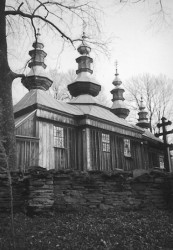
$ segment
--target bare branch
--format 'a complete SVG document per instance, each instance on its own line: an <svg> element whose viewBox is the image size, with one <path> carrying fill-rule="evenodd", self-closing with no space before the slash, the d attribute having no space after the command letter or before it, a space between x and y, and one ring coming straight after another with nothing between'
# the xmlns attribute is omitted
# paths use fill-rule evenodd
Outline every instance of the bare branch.
<svg viewBox="0 0 173 250"><path fill-rule="evenodd" d="M24 3L22 2L19 6L17 10L18 11L20 11L20 9Z"/></svg>
<svg viewBox="0 0 173 250"><path fill-rule="evenodd" d="M129 80L126 84L127 96L127 100L130 101L130 104L134 111L135 110L139 110L139 101L141 97L141 93L142 93L144 100L146 108L147 108L149 120L151 124L153 132L156 128L156 125L159 121L162 116L164 115L169 118L170 118L171 113L170 111L172 106L170 100L172 100L172 85L170 81L166 77L158 76L159 77L152 76L148 74L144 74L146 75L136 77Z"/></svg>
<svg viewBox="0 0 173 250"><path fill-rule="evenodd" d="M17 78L23 78L26 76L23 74L18 74L11 71L10 70L9 75L13 80Z"/></svg>
<svg viewBox="0 0 173 250"><path fill-rule="evenodd" d="M54 23L47 19L39 15L34 15L26 13L23 12L19 10L20 11L5 11L5 15L7 16L8 15L14 15L14 16L18 15L23 17L28 18L31 20L36 19L40 19L45 22L52 26L53 27L60 33L62 38L64 38L68 40L73 44L73 40L58 28Z"/></svg>

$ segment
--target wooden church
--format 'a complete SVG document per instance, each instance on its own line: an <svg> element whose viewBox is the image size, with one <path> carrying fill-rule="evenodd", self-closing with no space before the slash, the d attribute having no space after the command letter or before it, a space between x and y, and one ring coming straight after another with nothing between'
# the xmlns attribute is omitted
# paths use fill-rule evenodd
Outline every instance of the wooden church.
<svg viewBox="0 0 173 250"><path fill-rule="evenodd" d="M76 60L78 67L76 72L77 76L74 82L68 85L68 90L73 98L68 104L53 98L47 91L52 86L52 81L47 75L45 71L46 66L44 60L47 54L43 51L44 46L38 32L36 41L33 44L33 48L29 53L31 59L28 65L31 71L28 74L22 81L23 85L30 91L14 106L15 125L17 148L17 163L19 170L24 171L31 166L39 165L48 169L65 169L88 170L98 170L113 171L117 169L129 170L138 169L158 168L163 167L163 142L148 131L149 125L146 112L142 100L139 112L138 125L132 125L125 120L129 113L129 109L125 106L123 95L124 90L121 86L122 83L116 70L115 78L113 82L114 87L111 92L113 96L112 101L113 103L111 108L106 107L96 101L95 97L99 94L101 87L99 83L93 78L91 66L93 60L90 56L91 49L85 41L85 36L82 37L82 43L78 48L79 56Z"/></svg>

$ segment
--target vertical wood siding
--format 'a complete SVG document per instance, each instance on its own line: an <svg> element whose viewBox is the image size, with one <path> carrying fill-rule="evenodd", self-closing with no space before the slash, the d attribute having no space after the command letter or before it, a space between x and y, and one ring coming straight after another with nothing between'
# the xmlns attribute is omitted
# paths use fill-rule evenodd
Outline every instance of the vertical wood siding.
<svg viewBox="0 0 173 250"><path fill-rule="evenodd" d="M76 132L74 128L58 125L60 124L55 124L49 123L46 121L38 121L39 138L40 138L39 152L40 158L39 162L40 166L42 166L48 169L73 169L77 168L77 159L76 138ZM64 128L64 148L55 147L54 142L54 125L59 126Z"/></svg>
<svg viewBox="0 0 173 250"><path fill-rule="evenodd" d="M32 166L38 165L39 157L38 159L39 153L39 140L37 139L26 137L17 137L16 140L17 158L17 163L18 169L22 171L22 172L26 172L29 167Z"/></svg>
<svg viewBox="0 0 173 250"><path fill-rule="evenodd" d="M154 148L150 148L148 149L149 159L149 168L158 168L160 167L159 156L160 155L164 156L163 155L163 151L162 153L161 151Z"/></svg>
<svg viewBox="0 0 173 250"><path fill-rule="evenodd" d="M38 165L39 159L39 142L38 138L34 137L36 136L35 118L35 114L33 114L25 120L18 126L15 129L16 139L17 159L17 163L18 169L19 169L24 172L31 166Z"/></svg>
<svg viewBox="0 0 173 250"><path fill-rule="evenodd" d="M42 121L38 121L38 135L40 139L39 148L39 165L45 168L50 169L54 169L54 150L53 129L53 124L51 123L46 122Z"/></svg>
<svg viewBox="0 0 173 250"><path fill-rule="evenodd" d="M96 129L91 129L90 132L90 139L91 157L91 165L93 170L111 170L112 165L111 160L111 152L105 152L103 151L102 142L102 131L94 130Z"/></svg>
<svg viewBox="0 0 173 250"><path fill-rule="evenodd" d="M76 142L77 144L75 149L77 166L76 165L77 169L78 169L82 171L84 170L84 165L83 163L85 158L84 155L85 149L84 145L85 147L83 140L85 131L84 133L83 129L77 129L76 134Z"/></svg>
<svg viewBox="0 0 173 250"><path fill-rule="evenodd" d="M15 129L16 136L17 135L21 135L35 137L36 135L35 119L35 114L31 115L33 116L28 117L28 119L27 119L19 126Z"/></svg>
<svg viewBox="0 0 173 250"><path fill-rule="evenodd" d="M91 139L91 161L92 169L97 170L101 170L112 171L116 169L122 169L127 171L139 168L144 168L143 160L142 156L143 148L142 144L138 141L134 140L133 138L127 137L118 136L117 134L113 133L109 133L110 137L110 152L104 152L102 148L102 133L107 133L100 130L95 129L91 129L90 131ZM130 139L131 149L131 157L125 157L124 154L124 139L126 138Z"/></svg>
<svg viewBox="0 0 173 250"><path fill-rule="evenodd" d="M16 128L16 134L21 135L17 139L17 161L19 168L26 170L25 169L32 165L39 165L48 169L71 169L88 170L88 168L95 170L103 170L112 171L116 169L122 169L127 171L135 169L146 169L160 166L159 161L159 155L163 155L163 152L153 146L151 148L150 143L146 144L142 144L140 139L124 135L120 135L116 133L96 128L76 128L69 125L60 125L58 122L52 123L42 119L36 120L34 113L33 115L27 118L21 125ZM64 136L65 144L63 148L54 147L54 125L59 126L64 128ZM102 132L110 135L110 152L103 151L102 138ZM131 151L131 157L124 156L124 139L130 139ZM36 138L39 138L39 144ZM21 139L22 135L24 139ZM35 142L33 137L35 137Z"/></svg>

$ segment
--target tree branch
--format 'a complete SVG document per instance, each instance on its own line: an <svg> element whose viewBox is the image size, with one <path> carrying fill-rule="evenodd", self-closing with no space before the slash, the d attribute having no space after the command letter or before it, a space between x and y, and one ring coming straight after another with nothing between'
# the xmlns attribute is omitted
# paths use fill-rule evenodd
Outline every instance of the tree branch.
<svg viewBox="0 0 173 250"><path fill-rule="evenodd" d="M19 6L17 10L18 11L20 11L20 9L24 3L22 2Z"/></svg>
<svg viewBox="0 0 173 250"><path fill-rule="evenodd" d="M14 73L11 69L8 74L9 77L13 80L17 78L23 78L26 76L23 74Z"/></svg>
<svg viewBox="0 0 173 250"><path fill-rule="evenodd" d="M12 11L8 10L10 11L5 11L5 15L8 16L6 15L11 15L15 16L16 15L21 16L27 18L29 18L31 20L36 19L40 19L45 22L52 26L53 27L60 33L61 37L66 39L72 43L70 44L73 44L73 40L58 28L54 23L43 17L39 15L36 15L25 13L19 10L20 11L15 10L17 11L10 10Z"/></svg>

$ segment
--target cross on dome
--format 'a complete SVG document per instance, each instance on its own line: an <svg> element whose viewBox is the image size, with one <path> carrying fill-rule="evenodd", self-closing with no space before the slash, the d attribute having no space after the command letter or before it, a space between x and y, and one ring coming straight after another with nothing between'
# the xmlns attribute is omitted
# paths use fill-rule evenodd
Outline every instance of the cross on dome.
<svg viewBox="0 0 173 250"><path fill-rule="evenodd" d="M40 32L40 28L37 28L37 35L36 33L37 36L41 35Z"/></svg>
<svg viewBox="0 0 173 250"><path fill-rule="evenodd" d="M141 98L139 108L140 110L144 110L145 108L143 101L143 95L141 95Z"/></svg>
<svg viewBox="0 0 173 250"><path fill-rule="evenodd" d="M118 68L117 70L118 66L118 61L116 59L115 64L116 70L116 74L114 75L118 76L119 75L118 72Z"/></svg>
<svg viewBox="0 0 173 250"><path fill-rule="evenodd" d="M91 49L88 44L87 44L85 40L87 37L84 31L83 30L82 37L82 42L77 49L78 51L81 55L89 55L89 54L91 50Z"/></svg>
<svg viewBox="0 0 173 250"><path fill-rule="evenodd" d="M83 31L82 36L82 41L84 44L84 42L87 37L85 31Z"/></svg>

